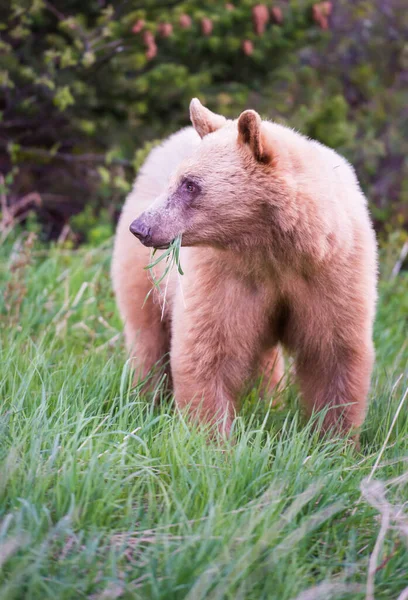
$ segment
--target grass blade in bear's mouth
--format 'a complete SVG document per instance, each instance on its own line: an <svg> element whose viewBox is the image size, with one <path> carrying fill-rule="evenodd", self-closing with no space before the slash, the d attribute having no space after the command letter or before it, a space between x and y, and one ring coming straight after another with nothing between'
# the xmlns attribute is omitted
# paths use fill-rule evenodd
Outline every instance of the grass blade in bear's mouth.
<svg viewBox="0 0 408 600"><path fill-rule="evenodd" d="M149 270L153 285L152 289L148 293L145 300L145 302L154 289L160 290L160 284L165 278L169 276L172 268L175 264L180 275L185 275L181 267L180 262L181 235L179 235L167 246L154 248L151 256L152 260L157 250L163 249L164 251L159 257L149 263L145 268L145 270ZM162 275L156 280L152 270L156 265L166 259L166 266Z"/></svg>

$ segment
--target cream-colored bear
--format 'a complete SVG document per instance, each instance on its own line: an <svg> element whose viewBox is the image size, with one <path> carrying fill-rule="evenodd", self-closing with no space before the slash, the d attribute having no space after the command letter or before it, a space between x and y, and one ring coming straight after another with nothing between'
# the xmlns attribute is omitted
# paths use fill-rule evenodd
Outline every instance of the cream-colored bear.
<svg viewBox="0 0 408 600"><path fill-rule="evenodd" d="M169 353L173 388L178 407L187 407L203 420L220 420L221 429L229 431L234 415L236 398L256 374L263 374L267 390L282 378L283 366L279 343L293 355L302 398L308 412L328 407L323 427L345 433L360 426L364 419L374 355L372 333L376 299L377 261L376 243L365 200L352 166L336 152L285 127L262 120L256 112L247 110L235 122L210 112L195 98L190 107L193 128L183 129L150 153L126 202L117 229L112 268L113 285L125 327L126 344L133 359L137 377L143 377ZM144 268L149 262L151 248L165 248L178 235L182 236L181 262L185 275L179 278L175 270L169 283L162 320L162 300L153 294L143 304L152 284Z"/></svg>

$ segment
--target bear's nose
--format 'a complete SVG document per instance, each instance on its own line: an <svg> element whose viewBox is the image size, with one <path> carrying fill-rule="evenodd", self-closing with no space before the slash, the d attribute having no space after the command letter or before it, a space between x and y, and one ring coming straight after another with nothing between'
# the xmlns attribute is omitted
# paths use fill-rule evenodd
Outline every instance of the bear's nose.
<svg viewBox="0 0 408 600"><path fill-rule="evenodd" d="M137 237L142 243L146 242L149 238L151 229L144 223L136 219L136 220L132 222L129 228L131 233Z"/></svg>

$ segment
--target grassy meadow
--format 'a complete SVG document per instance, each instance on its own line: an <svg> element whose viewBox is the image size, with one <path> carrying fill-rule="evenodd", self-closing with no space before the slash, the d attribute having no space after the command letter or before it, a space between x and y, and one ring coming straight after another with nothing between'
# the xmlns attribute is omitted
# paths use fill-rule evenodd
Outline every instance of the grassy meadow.
<svg viewBox="0 0 408 600"><path fill-rule="evenodd" d="M39 599L228 599L325 600L329 598L407 600L408 591L408 272L390 276L395 257L390 249L383 253L379 307L375 335L377 355L368 416L362 434L359 452L344 440L320 438L302 418L295 387L290 385L277 405L259 402L255 390L245 400L234 426L233 442L211 441L205 431L189 427L168 398L157 404L153 395L146 397L133 388L109 277L111 244L75 250L55 246L46 248L22 232L9 235L0 250L0 600Z"/></svg>

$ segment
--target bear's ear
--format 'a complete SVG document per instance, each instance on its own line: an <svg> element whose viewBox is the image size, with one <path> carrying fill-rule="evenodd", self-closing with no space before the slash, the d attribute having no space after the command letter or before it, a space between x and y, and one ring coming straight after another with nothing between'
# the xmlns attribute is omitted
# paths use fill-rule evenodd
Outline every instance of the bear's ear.
<svg viewBox="0 0 408 600"><path fill-rule="evenodd" d="M226 122L225 117L214 113L202 105L197 98L192 98L190 105L190 118L195 129L201 138L208 134L213 132L222 127Z"/></svg>
<svg viewBox="0 0 408 600"><path fill-rule="evenodd" d="M247 110L240 114L238 121L238 139L240 143L245 144L249 146L256 160L266 164L272 161L272 153L267 144L262 129L262 120L258 113L252 110Z"/></svg>

